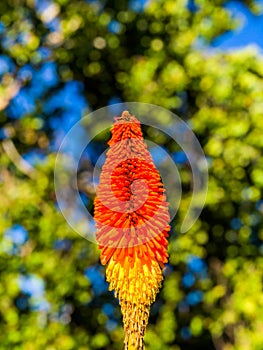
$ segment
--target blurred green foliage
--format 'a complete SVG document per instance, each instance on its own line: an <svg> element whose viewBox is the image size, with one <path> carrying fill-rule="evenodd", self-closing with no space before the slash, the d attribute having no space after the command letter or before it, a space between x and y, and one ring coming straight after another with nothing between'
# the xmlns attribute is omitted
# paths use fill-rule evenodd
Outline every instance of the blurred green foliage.
<svg viewBox="0 0 263 350"><path fill-rule="evenodd" d="M263 346L263 298L262 289L263 267L263 222L262 217L263 163L262 159L263 141L262 109L263 105L263 59L255 49L249 48L233 52L221 52L209 46L213 39L238 25L224 6L225 1L195 0L195 9L190 9L186 0L151 0L142 11L138 11L126 1L83 1L53 0L46 11L38 9L34 0L8 0L0 3L0 20L5 29L1 35L2 53L11 58L15 66L13 70L2 75L0 90L1 123L6 136L0 147L0 229L1 233L0 250L0 324L0 349L28 350L43 349L47 350L122 349L123 334L119 309L112 295L102 288L100 293L94 289L92 278L84 272L90 267L98 268L98 249L71 230L57 209L53 183L54 152L50 152L53 134L48 122L50 116L42 106L62 84L74 79L83 83L85 96L91 110L107 105L111 98L117 96L122 100L153 103L175 111L190 124L199 139L209 162L209 189L204 210L195 225L185 234L175 234L183 219L191 197L183 196L178 214L173 224L169 247L170 261L161 293L153 307L146 337L147 350L207 349L240 350L261 350ZM28 65L40 70L42 60L39 48L46 48L51 53L47 60L56 62L59 84L51 87L36 99L34 109L19 119L10 118L8 112L9 103L20 89L30 83L30 77L22 80L18 72ZM22 154L36 146L49 156L33 168L25 166L14 152ZM13 227L26 230L28 238L12 238ZM181 166L182 183L190 183L189 168ZM23 287L21 276L28 277L35 294ZM257 5L251 1L244 1L254 12L258 11ZM103 311L102 305L113 306L113 313ZM55 18L60 24L51 30L50 24Z"/></svg>

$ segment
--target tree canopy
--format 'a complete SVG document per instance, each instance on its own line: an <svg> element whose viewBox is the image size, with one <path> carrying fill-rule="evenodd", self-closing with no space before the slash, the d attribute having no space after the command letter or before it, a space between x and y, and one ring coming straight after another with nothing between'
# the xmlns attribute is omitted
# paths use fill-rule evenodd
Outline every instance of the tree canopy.
<svg viewBox="0 0 263 350"><path fill-rule="evenodd" d="M146 336L146 348L150 350L184 350L196 348L234 350L262 350L263 308L262 280L263 276L263 219L263 163L262 159L263 141L262 107L263 103L263 57L255 47L224 52L214 47L214 41L222 34L237 27L239 22L228 12L225 0L165 0L138 1L78 0L10 0L0 2L0 40L1 44L0 65L0 187L0 267L1 271L0 288L0 349L29 350L41 349L50 350L123 349L123 336L121 316L118 303L108 291L97 247L84 239L69 227L58 209L54 190L53 175L56 153L63 137L75 122L87 113L112 103L136 101L156 104L177 113L193 130L203 147L209 166L209 186L205 207L194 226L183 235L178 231L190 201L191 171L180 150L174 149L167 138L144 130L152 140L170 152L178 167L185 194L182 198L178 212L173 222L169 242L170 263L166 266L164 285L152 309ZM93 155L84 171L91 171L94 161L105 148L108 134L99 136L92 149ZM243 1L256 16L259 12L259 5L252 1ZM94 194L87 192L83 194L91 211Z"/></svg>

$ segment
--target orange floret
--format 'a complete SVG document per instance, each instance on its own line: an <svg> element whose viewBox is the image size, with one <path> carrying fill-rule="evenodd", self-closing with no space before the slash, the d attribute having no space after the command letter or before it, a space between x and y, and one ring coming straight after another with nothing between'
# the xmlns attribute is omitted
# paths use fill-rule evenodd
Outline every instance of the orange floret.
<svg viewBox="0 0 263 350"><path fill-rule="evenodd" d="M167 246L167 239L170 228L168 206L162 182L151 156L143 139L140 122L128 112L124 111L120 117L116 117L111 131L112 137L108 143L110 147L101 174L95 204L96 239L101 250L101 264L106 265L106 278L109 283L109 290L115 290L115 296L119 299L123 318L125 334L125 349L135 349L140 350L144 349L143 339L148 321L150 306L154 301L162 282L162 270L168 259Z"/></svg>

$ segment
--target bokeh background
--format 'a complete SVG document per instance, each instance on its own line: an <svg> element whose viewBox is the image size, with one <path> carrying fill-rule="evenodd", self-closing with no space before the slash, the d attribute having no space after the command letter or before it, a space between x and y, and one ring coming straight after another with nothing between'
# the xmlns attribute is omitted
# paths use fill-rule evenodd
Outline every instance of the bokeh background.
<svg viewBox="0 0 263 350"><path fill-rule="evenodd" d="M97 247L71 230L58 210L53 183L53 172L56 153L63 138L72 125L89 112L110 104L126 101L154 103L173 111L186 121L196 134L205 152L209 166L209 188L205 208L195 225L185 235L178 232L190 200L191 172L184 153L172 145L168 138L145 128L145 136L168 151L177 165L185 192L177 215L172 224L169 246L170 260L165 271L165 282L152 309L146 339L147 350L211 349L222 350L263 350L263 299L262 288L263 266L263 201L262 197L263 183L263 77L262 38L263 24L262 1L186 0L103 0L7 0L0 3L0 143L0 329L0 349L31 350L91 350L95 349L122 350L123 335L121 317L117 301L107 289ZM84 202L91 211L94 195L91 173L100 153L104 151L109 133L105 133L95 140L79 170L79 190Z"/></svg>

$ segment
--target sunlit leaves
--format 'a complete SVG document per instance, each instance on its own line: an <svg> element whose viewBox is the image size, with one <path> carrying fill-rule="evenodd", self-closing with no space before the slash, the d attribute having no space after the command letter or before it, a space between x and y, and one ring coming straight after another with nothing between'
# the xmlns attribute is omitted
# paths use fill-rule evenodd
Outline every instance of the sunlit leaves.
<svg viewBox="0 0 263 350"><path fill-rule="evenodd" d="M179 350L187 347L218 348L226 350L262 349L262 255L263 251L262 214L263 165L262 161L263 139L262 107L263 103L263 61L257 50L253 48L224 53L207 46L221 33L237 26L237 22L233 19L221 0L213 1L202 0L150 1L138 9L129 2L55 0L43 5L43 1L2 1L0 5L1 67L0 104L1 140L11 139L21 155L34 164L38 173L34 179L22 172L0 145L0 212L1 242L0 246L1 276L0 290L1 336L1 349L66 349L122 349L121 315L106 315L102 307L107 297L103 294L97 295L95 291L101 287L91 282L99 279L99 275L87 276L84 272L99 261L97 249L70 230L56 209L53 182L54 155L47 157L47 151L54 147L54 133L63 125L70 126L70 117L82 114L87 105L94 109L107 105L111 99L154 103L173 110L188 121L202 144L209 166L209 186L205 208L200 218L188 233L181 234L179 229L191 199L189 193L184 193L171 234L169 245L170 259L166 279L150 323L146 339L149 350ZM30 298L21 291L17 282L20 274L27 276L36 276L45 282L45 297L51 308L48 312L33 310ZM178 166L184 188L191 188L191 172L184 162ZM168 140L149 131L149 136L166 148ZM259 5L249 0L244 2L254 9ZM19 229L28 233L25 239L19 234Z"/></svg>

